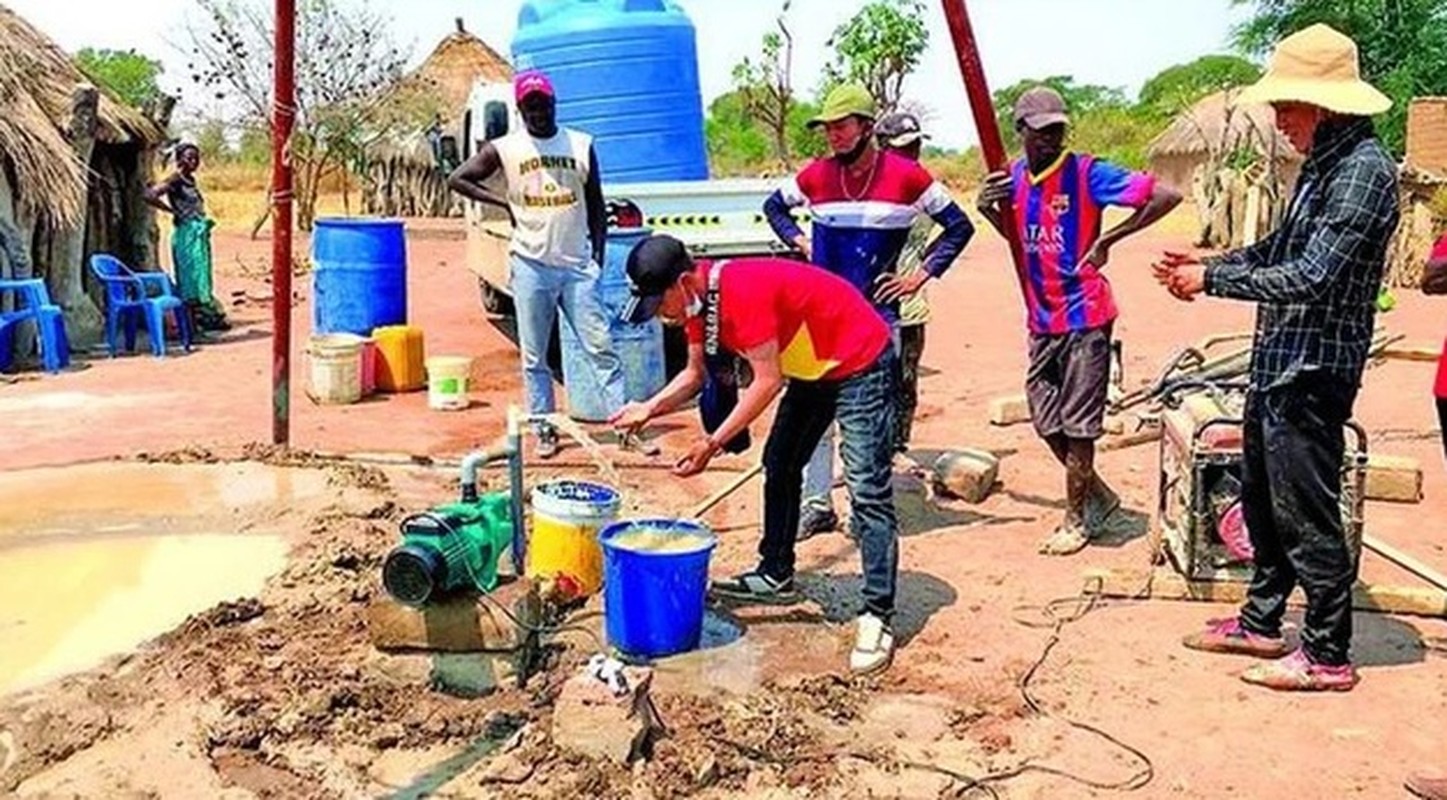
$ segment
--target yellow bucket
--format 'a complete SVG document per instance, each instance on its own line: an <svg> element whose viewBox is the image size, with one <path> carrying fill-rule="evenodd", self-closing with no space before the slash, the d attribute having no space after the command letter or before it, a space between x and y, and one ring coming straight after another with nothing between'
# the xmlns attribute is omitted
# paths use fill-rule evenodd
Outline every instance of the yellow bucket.
<svg viewBox="0 0 1447 800"><path fill-rule="evenodd" d="M575 581L584 597L594 595L602 586L602 550L597 538L600 530L617 519L622 500L616 490L605 485L580 481L562 480L538 485L532 492L532 527L527 550L526 575L531 578L550 578L564 575Z"/></svg>

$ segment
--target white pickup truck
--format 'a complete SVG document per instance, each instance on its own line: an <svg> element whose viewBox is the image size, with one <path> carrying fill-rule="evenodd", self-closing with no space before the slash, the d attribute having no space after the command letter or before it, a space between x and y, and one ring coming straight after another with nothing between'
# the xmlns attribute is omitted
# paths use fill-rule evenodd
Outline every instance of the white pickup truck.
<svg viewBox="0 0 1447 800"><path fill-rule="evenodd" d="M777 239L761 212L764 200L778 187L775 181L759 179L729 179L651 183L610 183L604 170L602 188L608 204L632 204L641 214L641 225L672 235L683 241L697 258L724 258L754 255L798 255ZM491 314L511 314L507 249L512 229L503 210L476 203L466 204L466 265L478 278L483 308ZM513 101L513 88L509 83L479 82L472 91L462 124L461 159L470 158L484 141L495 139L522 125Z"/></svg>

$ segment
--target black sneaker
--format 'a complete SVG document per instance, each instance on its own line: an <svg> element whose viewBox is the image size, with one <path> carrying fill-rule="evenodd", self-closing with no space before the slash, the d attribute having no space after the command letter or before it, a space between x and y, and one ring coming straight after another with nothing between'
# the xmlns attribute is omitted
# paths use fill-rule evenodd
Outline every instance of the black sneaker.
<svg viewBox="0 0 1447 800"><path fill-rule="evenodd" d="M711 593L720 598L763 604L784 605L798 602L800 598L795 589L792 577L784 579L773 578L761 572L755 571L739 575L732 579L712 582L710 588Z"/></svg>
<svg viewBox="0 0 1447 800"><path fill-rule="evenodd" d="M806 506L801 512L796 541L803 541L818 534L837 530L839 526L839 518L836 512L831 508L820 508L812 506Z"/></svg>

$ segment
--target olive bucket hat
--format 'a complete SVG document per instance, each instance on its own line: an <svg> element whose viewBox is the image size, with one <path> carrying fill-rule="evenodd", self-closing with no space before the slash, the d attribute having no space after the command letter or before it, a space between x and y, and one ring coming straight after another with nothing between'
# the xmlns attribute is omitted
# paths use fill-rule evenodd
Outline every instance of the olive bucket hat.
<svg viewBox="0 0 1447 800"><path fill-rule="evenodd" d="M854 83L846 83L835 87L826 95L819 112L806 123L811 128L845 119L852 116L857 116L872 120L876 117L876 105L873 97L864 86Z"/></svg>

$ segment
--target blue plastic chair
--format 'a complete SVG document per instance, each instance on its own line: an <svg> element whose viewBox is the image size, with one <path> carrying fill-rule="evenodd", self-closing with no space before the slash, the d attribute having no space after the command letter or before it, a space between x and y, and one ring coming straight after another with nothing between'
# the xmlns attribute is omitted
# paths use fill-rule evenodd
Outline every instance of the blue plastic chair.
<svg viewBox="0 0 1447 800"><path fill-rule="evenodd" d="M37 324L39 349L44 369L54 374L70 364L69 344L66 336L62 309L51 302L44 282L41 278L40 279L0 280L0 293L13 292L18 296L15 310L8 312L0 311L0 371L9 371L13 365L13 334L21 323L32 320Z"/></svg>
<svg viewBox="0 0 1447 800"><path fill-rule="evenodd" d="M190 352L192 340L190 321L182 300L175 293L169 276L160 272L135 272L118 259L108 254L95 254L90 261L91 271L106 289L106 337L110 356L115 358L118 348L118 335L124 330L127 352L134 352L138 316L144 318L150 338L152 354L157 357L165 356L165 315L168 310L173 313L184 351Z"/></svg>

